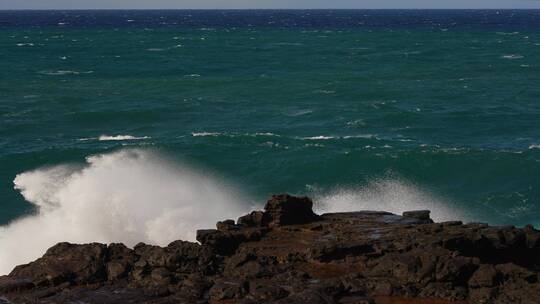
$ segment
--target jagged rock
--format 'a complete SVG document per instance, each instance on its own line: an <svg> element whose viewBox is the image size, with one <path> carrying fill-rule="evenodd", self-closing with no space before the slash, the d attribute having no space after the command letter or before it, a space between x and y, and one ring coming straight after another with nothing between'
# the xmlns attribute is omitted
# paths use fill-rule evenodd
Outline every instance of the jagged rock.
<svg viewBox="0 0 540 304"><path fill-rule="evenodd" d="M471 278L468 283L470 287L477 288L492 287L496 285L498 280L498 273L493 265L489 265L483 264L476 270Z"/></svg>
<svg viewBox="0 0 540 304"><path fill-rule="evenodd" d="M108 247L108 261L106 265L107 277L109 281L113 281L121 279L127 276L128 272L130 271L135 260L136 259L134 251L128 248L122 244L110 244Z"/></svg>
<svg viewBox="0 0 540 304"><path fill-rule="evenodd" d="M259 241L266 231L265 229L248 228L237 231L202 230L198 230L196 238L202 244L213 249L217 253L223 255L231 255L238 247L241 243L248 242Z"/></svg>
<svg viewBox="0 0 540 304"><path fill-rule="evenodd" d="M234 220L232 220L228 219L230 220L221 221L217 222L216 226L217 230L224 231L232 230L240 228L235 224Z"/></svg>
<svg viewBox="0 0 540 304"><path fill-rule="evenodd" d="M375 302L372 298L364 296L347 296L349 297L345 297L339 300L339 304L375 304Z"/></svg>
<svg viewBox="0 0 540 304"><path fill-rule="evenodd" d="M430 217L430 215L431 211L427 210L421 210L417 211L411 211L403 212L402 216L408 218L412 218L427 222L428 223L433 223L433 222Z"/></svg>
<svg viewBox="0 0 540 304"><path fill-rule="evenodd" d="M493 303L493 299L497 296L498 290L497 288L481 287L483 288L472 289L470 292L469 298L472 303L484 304L488 304Z"/></svg>
<svg viewBox="0 0 540 304"><path fill-rule="evenodd" d="M238 218L238 224L245 227L260 227L267 223L264 222L264 212L260 211L254 211L249 214Z"/></svg>
<svg viewBox="0 0 540 304"><path fill-rule="evenodd" d="M61 243L49 249L43 257L32 263L25 265L17 266L9 275L15 277L25 278L30 280L37 285L58 285L67 282L78 284L93 283L106 280L106 273L105 262L107 250L107 245L93 243L95 244L78 245L66 243Z"/></svg>
<svg viewBox="0 0 540 304"><path fill-rule="evenodd" d="M248 283L243 281L224 280L220 280L213 285L209 292L210 299L213 301L226 300L234 299L238 299L242 297L247 293L248 287Z"/></svg>
<svg viewBox="0 0 540 304"><path fill-rule="evenodd" d="M276 226L300 224L305 224L317 220L319 217L312 211L313 203L308 197L297 197L284 194L280 195L275 195L269 200L267 202L265 206L265 210L263 222L267 222L268 226Z"/></svg>
<svg viewBox="0 0 540 304"><path fill-rule="evenodd" d="M249 289L249 293L246 297L251 300L255 301L255 303L263 303L271 301L275 301L286 297L290 294L284 288L273 284L270 282L266 282L264 283L258 283L252 284Z"/></svg>
<svg viewBox="0 0 540 304"><path fill-rule="evenodd" d="M211 287L212 285L207 279L206 277L198 273L194 273L196 274L191 274L184 278L181 282L176 293L183 299L188 300L188 303L192 303L196 302L204 297L205 291Z"/></svg>
<svg viewBox="0 0 540 304"><path fill-rule="evenodd" d="M533 272L523 267L516 265L512 263L503 264L497 265L494 267L502 274L503 280L508 281L518 281L523 280L530 283L537 283L538 279L538 273Z"/></svg>
<svg viewBox="0 0 540 304"><path fill-rule="evenodd" d="M203 303L221 304L298 303L312 303L371 304L381 296L388 301L400 301L404 298L420 299L427 298L442 304L451 301L466 301L470 304L538 303L540 291L540 232L529 226L522 229L514 227L491 227L485 224L456 222L432 223L428 211L405 212L402 216L380 211L368 211L315 215L309 198L281 195L270 198L263 211L255 211L238 219L219 222L216 229L197 231L197 243L174 241L165 248L141 243L131 249L121 244L102 245L98 244L77 245L62 243L53 247L41 258L30 264L19 266L8 276L0 277L0 299L5 298L12 303Z"/></svg>
<svg viewBox="0 0 540 304"><path fill-rule="evenodd" d="M0 294L5 293L19 292L31 289L35 287L35 286L30 280L26 279L19 279L11 277L3 276L5 277L0 277Z"/></svg>

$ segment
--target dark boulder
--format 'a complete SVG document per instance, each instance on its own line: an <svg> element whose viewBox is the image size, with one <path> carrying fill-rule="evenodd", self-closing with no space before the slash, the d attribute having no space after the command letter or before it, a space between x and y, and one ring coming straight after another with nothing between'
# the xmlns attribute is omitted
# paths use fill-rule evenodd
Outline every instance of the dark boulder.
<svg viewBox="0 0 540 304"><path fill-rule="evenodd" d="M433 222L430 217L431 210L420 210L418 211L409 211L403 212L402 216L406 218L411 218L423 221L426 223L433 223Z"/></svg>
<svg viewBox="0 0 540 304"><path fill-rule="evenodd" d="M313 203L308 197L297 197L286 194L275 195L269 200L267 202L265 206L265 210L263 222L267 223L267 225L271 227L287 225L304 224L318 220L319 216L312 211Z"/></svg>
<svg viewBox="0 0 540 304"><path fill-rule="evenodd" d="M263 227L261 226L268 224L264 222L264 212L260 211L254 211L249 214L238 218L238 224L244 227Z"/></svg>
<svg viewBox="0 0 540 304"><path fill-rule="evenodd" d="M105 261L107 256L107 246L103 244L92 244L78 245L67 243L61 243L49 249L43 257L29 264L16 267L9 275L15 277L27 278L37 285L58 285L67 282L78 284L101 282L107 279L106 265Z"/></svg>
<svg viewBox="0 0 540 304"><path fill-rule="evenodd" d="M235 230L241 228L236 225L235 224L234 220L230 220L230 219L228 220L220 221L216 223L216 226L217 230L224 231Z"/></svg>

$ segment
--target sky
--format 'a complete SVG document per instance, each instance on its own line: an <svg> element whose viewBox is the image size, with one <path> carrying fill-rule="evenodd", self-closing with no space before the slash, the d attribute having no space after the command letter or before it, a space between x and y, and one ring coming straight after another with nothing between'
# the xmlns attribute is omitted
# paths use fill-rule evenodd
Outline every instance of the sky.
<svg viewBox="0 0 540 304"><path fill-rule="evenodd" d="M167 8L176 9L225 9L288 8L292 9L299 8L363 8L367 9L380 8L430 8L434 9L451 8L536 8L540 9L540 0L414 0L299 0L0 0L0 9L163 9Z"/></svg>

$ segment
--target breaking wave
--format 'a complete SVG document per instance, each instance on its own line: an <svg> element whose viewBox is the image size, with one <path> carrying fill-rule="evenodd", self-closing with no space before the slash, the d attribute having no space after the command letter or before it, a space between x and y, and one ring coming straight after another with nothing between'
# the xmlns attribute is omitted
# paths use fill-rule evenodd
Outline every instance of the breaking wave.
<svg viewBox="0 0 540 304"><path fill-rule="evenodd" d="M39 257L50 247L59 242L85 243L94 242L108 243L121 242L129 246L142 242L164 246L177 239L194 240L197 229L213 227L216 221L228 218L235 218L253 209L252 201L237 188L213 176L206 175L191 167L171 161L151 150L135 149L125 149L116 152L91 156L82 164L64 164L22 173L16 176L14 184L27 201L36 206L36 212L0 228L0 274L7 274L16 265L27 263ZM314 198L317 213L368 210L381 210L399 214L406 210L432 209L432 218L439 221L465 218L451 203L409 182L392 177L384 177L360 186L344 187L325 192L313 190L307 194Z"/></svg>
<svg viewBox="0 0 540 304"><path fill-rule="evenodd" d="M6 274L16 265L29 262L41 256L50 246L63 241L75 243L100 242L104 243L119 242L132 246L139 242L162 245L178 239L194 240L196 229L212 227L217 220L236 217L246 211L247 204L244 196L216 178L204 175L189 167L165 159L154 152L145 150L122 150L117 152L88 157L85 164L75 165L62 165L34 170L17 175L14 181L15 188L20 191L26 200L37 207L37 212L0 228L0 274Z"/></svg>

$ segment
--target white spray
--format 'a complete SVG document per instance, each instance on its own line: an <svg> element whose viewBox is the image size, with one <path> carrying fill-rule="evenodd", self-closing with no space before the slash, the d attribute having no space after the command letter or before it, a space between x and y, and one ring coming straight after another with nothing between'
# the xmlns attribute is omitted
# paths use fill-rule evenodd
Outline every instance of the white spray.
<svg viewBox="0 0 540 304"><path fill-rule="evenodd" d="M25 199L38 207L37 213L18 220L5 227L0 227L0 274L8 274L15 265L27 263L39 257L52 245L64 241L76 243L99 242L105 243L120 242L132 246L141 241L162 246L179 239L194 240L196 229L213 227L216 221L227 218L235 218L245 212L247 204L243 196L232 190L232 186L223 184L215 178L204 176L185 166L180 166L164 159L153 152L141 150L123 150L114 153L88 157L85 166L69 166L63 165L19 174L14 181L16 189L20 190Z"/></svg>
<svg viewBox="0 0 540 304"><path fill-rule="evenodd" d="M467 218L460 211L452 207L454 204L410 182L391 176L373 180L363 186L339 188L329 193L321 194L314 193L315 208L318 213L333 212L342 212L366 210L377 211L385 211L400 214L405 211L418 210L432 210L431 218L437 221L454 220Z"/></svg>
<svg viewBox="0 0 540 304"><path fill-rule="evenodd" d="M85 243L92 242L110 243L119 241L133 247L139 241L163 246L174 240L194 240L196 229L212 228L217 220L235 218L253 209L249 202L236 188L221 182L217 178L206 176L187 166L176 164L151 151L134 149L89 157L84 165L62 165L21 173L14 180L15 188L19 190L27 201L37 206L37 212L0 228L0 275L9 273L16 265L27 263L39 257L50 247L59 242ZM315 202L315 208L318 213L366 210L379 210L400 213L407 210L432 209L432 218L439 220L464 218L450 204L413 184L393 177L375 180L363 186L338 189L329 193L311 193Z"/></svg>

